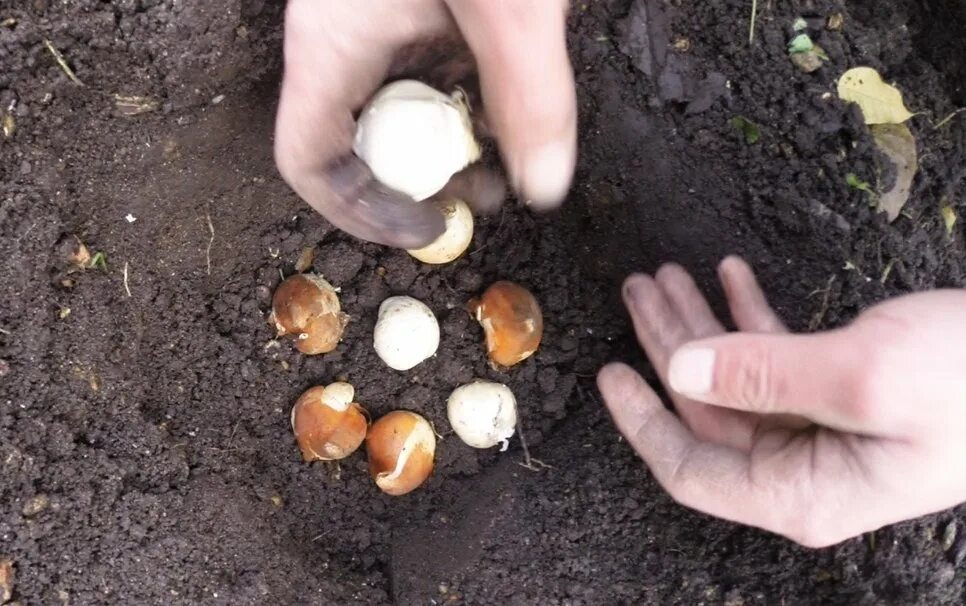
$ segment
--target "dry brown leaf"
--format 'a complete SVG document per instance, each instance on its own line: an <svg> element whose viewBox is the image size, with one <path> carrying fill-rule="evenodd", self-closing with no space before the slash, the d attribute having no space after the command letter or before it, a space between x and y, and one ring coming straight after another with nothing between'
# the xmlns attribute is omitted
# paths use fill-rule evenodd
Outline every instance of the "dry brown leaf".
<svg viewBox="0 0 966 606"><path fill-rule="evenodd" d="M838 81L838 94L841 99L858 104L862 110L866 124L901 124L914 115L905 107L901 92L896 88L884 82L881 76L875 69L867 67L856 67L845 72Z"/></svg>
<svg viewBox="0 0 966 606"><path fill-rule="evenodd" d="M304 247L302 250L295 264L295 270L298 274L304 272L311 268L313 264L315 256L315 247Z"/></svg>
<svg viewBox="0 0 966 606"><path fill-rule="evenodd" d="M88 248L86 246L78 237L74 236L74 245L68 256L68 262L79 268L85 268L89 266L92 258Z"/></svg>
<svg viewBox="0 0 966 606"><path fill-rule="evenodd" d="M13 563L10 559L4 558L0 558L0 604L6 604L12 598L14 583L14 572Z"/></svg>
<svg viewBox="0 0 966 606"><path fill-rule="evenodd" d="M915 139L907 126L900 124L877 124L870 128L878 148L889 158L895 168L896 173L894 185L887 191L882 193L878 200L877 209L886 212L890 222L897 218L909 197L913 180L918 169L918 159Z"/></svg>

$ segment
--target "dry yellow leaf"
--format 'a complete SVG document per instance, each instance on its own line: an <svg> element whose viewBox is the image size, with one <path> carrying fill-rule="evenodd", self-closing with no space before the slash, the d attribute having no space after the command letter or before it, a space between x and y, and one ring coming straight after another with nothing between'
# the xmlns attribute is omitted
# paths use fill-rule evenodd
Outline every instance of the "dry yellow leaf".
<svg viewBox="0 0 966 606"><path fill-rule="evenodd" d="M897 89L883 81L882 77L875 69L867 67L857 67L846 71L840 78L838 82L838 94L841 99L858 104L862 110L866 124L901 124L914 115L905 107L901 92Z"/></svg>
<svg viewBox="0 0 966 606"><path fill-rule="evenodd" d="M951 204L946 204L941 210L941 212L946 230L948 235L952 235L954 229L958 219L958 217L955 210Z"/></svg>

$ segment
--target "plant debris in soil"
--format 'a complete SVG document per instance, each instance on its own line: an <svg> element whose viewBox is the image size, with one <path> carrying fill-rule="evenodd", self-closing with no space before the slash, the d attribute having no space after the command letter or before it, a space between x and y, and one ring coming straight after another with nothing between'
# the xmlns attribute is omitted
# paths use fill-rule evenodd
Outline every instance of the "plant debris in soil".
<svg viewBox="0 0 966 606"><path fill-rule="evenodd" d="M512 200L494 217L480 219L469 254L447 267L424 267L404 252L350 239L304 205L276 175L270 142L280 70L282 3L256 0L79 0L69 3L0 1L0 108L13 126L0 142L0 538L0 556L16 563L15 598L25 604L478 604L725 603L961 604L966 597L963 532L947 539L949 524L966 525L964 507L879 530L874 543L859 538L825 550L809 552L772 535L694 513L670 500L613 428L592 384L596 369L613 358L629 361L653 381L620 302L619 285L626 274L676 260L690 270L722 311L713 267L727 253L743 254L754 265L783 320L796 329L838 327L875 301L918 289L966 286L964 233L948 216L962 216L966 121L954 117L940 129L929 128L966 104L963 42L966 8L956 3L841 1L758 3L749 44L749 2L736 0L679 3L621 0L574 4L568 35L578 85L581 155L572 195L557 217L533 217ZM303 464L289 427L290 406L305 388L347 379L374 417L399 407L421 413L442 433L435 472L421 489L401 499L384 496L370 483L361 454L335 464ZM901 87L919 137L918 170L901 215L890 224L845 177L850 173L875 182L882 157L860 111L835 95L838 74L867 65ZM352 318L341 346L324 356L302 357L266 324L272 290L299 264L333 282ZM481 351L482 331L461 306L499 278L513 280L533 290L545 313L541 350L508 373L491 369ZM508 383L517 397L528 452L514 439L508 452L474 450L446 431L445 402L453 387L478 377ZM388 370L370 348L375 309L394 293L414 296L434 309L444 338L439 355L406 374ZM789 61L790 26L798 17L829 58L823 68L806 74ZM98 271L71 271L56 246L74 235L107 260ZM768 134L750 146L728 122L740 115ZM79 87L45 46L45 39L66 59ZM118 108L115 95L146 101L137 101Z"/></svg>

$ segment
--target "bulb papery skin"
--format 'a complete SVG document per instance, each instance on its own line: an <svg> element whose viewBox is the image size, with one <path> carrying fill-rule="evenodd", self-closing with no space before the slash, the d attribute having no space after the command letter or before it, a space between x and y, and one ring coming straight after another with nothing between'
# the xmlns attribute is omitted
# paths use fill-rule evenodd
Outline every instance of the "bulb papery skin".
<svg viewBox="0 0 966 606"><path fill-rule="evenodd" d="M353 146L354 153L366 163L378 181L390 188L406 194L418 201L428 198L441 190L452 176L479 158L480 148L473 134L468 107L461 92L450 96L416 80L400 80L384 86L369 102L361 112L357 122Z"/></svg>
<svg viewBox="0 0 966 606"><path fill-rule="evenodd" d="M374 423L366 439L370 473L379 488L388 495L399 496L412 491L424 482L432 472L434 466L435 446L435 436L432 427L424 417L410 411L398 410L389 413Z"/></svg>
<svg viewBox="0 0 966 606"><path fill-rule="evenodd" d="M432 311L423 303L411 297L405 296L394 296L385 300L380 306L373 339L374 349L381 359L391 368L402 371L411 369L436 353L440 339L439 325Z"/></svg>
<svg viewBox="0 0 966 606"><path fill-rule="evenodd" d="M326 460L335 460L347 457L361 445L366 435L368 423L359 404L351 402L352 397L345 399L352 387L345 383L335 383L325 388L320 386L309 388L298 400L293 407L291 414L291 425L301 452L305 461Z"/></svg>
<svg viewBox="0 0 966 606"><path fill-rule="evenodd" d="M472 447L483 449L503 443L505 448L506 441L514 434L517 422L517 409L516 400L511 390L504 384L481 380L477 380L459 387L453 391L447 402L447 412L449 421L453 429L463 442Z"/></svg>
<svg viewBox="0 0 966 606"><path fill-rule="evenodd" d="M471 300L467 305L467 310L473 314L484 330L488 354L492 364L497 367L509 368L533 355L537 350L542 339L543 329L543 318L539 304L530 291L516 283L505 281L498 281L489 287L480 298Z"/></svg>
<svg viewBox="0 0 966 606"><path fill-rule="evenodd" d="M472 213L468 205L463 200L455 199L442 205L441 209L445 219L445 231L435 241L420 249L414 249L406 251L412 256L418 260L428 264L443 264L451 262L459 258L466 250L472 241L474 226Z"/></svg>
<svg viewBox="0 0 966 606"><path fill-rule="evenodd" d="M348 383L339 381L328 385L323 390L321 396L322 402L331 408L338 411L346 410L353 401L355 392L353 386Z"/></svg>
<svg viewBox="0 0 966 606"><path fill-rule="evenodd" d="M284 280L276 290L273 296L272 318L279 336L292 335L296 337L295 346L301 353L312 355L330 352L337 347L349 318L342 310L336 289L321 276L314 274L296 274Z"/></svg>

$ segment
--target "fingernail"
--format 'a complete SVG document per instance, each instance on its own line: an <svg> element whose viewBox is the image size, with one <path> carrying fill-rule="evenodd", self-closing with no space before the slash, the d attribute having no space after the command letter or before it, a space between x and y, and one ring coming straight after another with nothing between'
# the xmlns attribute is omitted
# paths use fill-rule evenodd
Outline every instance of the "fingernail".
<svg viewBox="0 0 966 606"><path fill-rule="evenodd" d="M527 204L539 207L554 207L564 200L569 190L575 163L573 147L564 143L556 142L545 145L525 154L517 177L519 189L526 198Z"/></svg>
<svg viewBox="0 0 966 606"><path fill-rule="evenodd" d="M644 299L648 288L653 282L651 278L642 274L633 274L625 280L623 287L623 295L626 300L637 303Z"/></svg>
<svg viewBox="0 0 966 606"><path fill-rule="evenodd" d="M673 355L669 365L668 378L671 388L679 393L695 397L707 395L712 391L716 352L712 349L695 348L680 350Z"/></svg>

